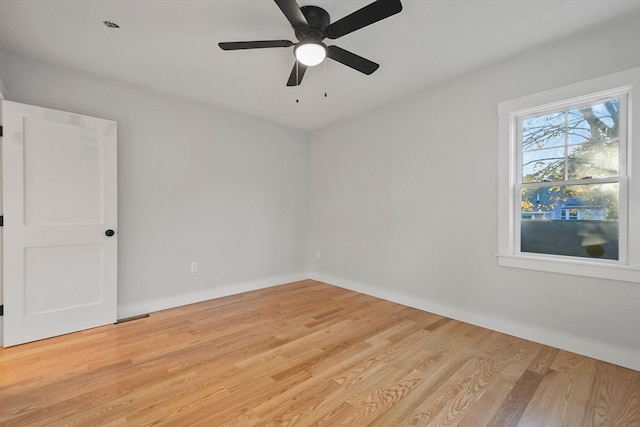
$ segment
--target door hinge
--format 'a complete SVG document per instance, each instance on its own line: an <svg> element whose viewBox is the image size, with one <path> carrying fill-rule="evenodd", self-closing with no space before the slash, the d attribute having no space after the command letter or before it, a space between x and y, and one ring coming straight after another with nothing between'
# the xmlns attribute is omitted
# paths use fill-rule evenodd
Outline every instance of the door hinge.
<svg viewBox="0 0 640 427"><path fill-rule="evenodd" d="M0 125L0 137L4 136L3 135L3 127L4 126Z"/></svg>
<svg viewBox="0 0 640 427"><path fill-rule="evenodd" d="M3 227L3 215L0 215L0 227Z"/></svg>
<svg viewBox="0 0 640 427"><path fill-rule="evenodd" d="M4 314L4 305L0 305L0 316L3 316Z"/></svg>

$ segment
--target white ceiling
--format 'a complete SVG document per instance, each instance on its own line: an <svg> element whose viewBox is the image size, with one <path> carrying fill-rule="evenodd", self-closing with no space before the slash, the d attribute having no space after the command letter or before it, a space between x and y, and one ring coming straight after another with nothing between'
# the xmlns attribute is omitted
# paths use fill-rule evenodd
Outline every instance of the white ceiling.
<svg viewBox="0 0 640 427"><path fill-rule="evenodd" d="M272 0L0 0L0 49L48 61L209 103L298 128L312 130L509 57L515 54L597 26L619 16L640 11L640 0L402 0L404 10L399 14L330 42L382 65L373 75L367 76L330 60L307 71L301 86L293 88L284 86L294 63L292 48L222 51L216 44L221 41L285 39L296 41L289 23ZM330 13L332 22L368 4L372 0L299 0L299 5L319 5ZM121 28L111 30L101 23L105 20L116 22Z"/></svg>

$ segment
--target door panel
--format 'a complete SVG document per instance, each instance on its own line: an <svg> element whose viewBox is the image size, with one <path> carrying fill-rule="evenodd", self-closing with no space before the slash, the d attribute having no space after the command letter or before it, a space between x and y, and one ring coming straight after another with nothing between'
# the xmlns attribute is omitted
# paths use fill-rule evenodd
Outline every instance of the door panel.
<svg viewBox="0 0 640 427"><path fill-rule="evenodd" d="M25 316L38 315L53 311L64 310L70 307L88 306L98 304L103 300L104 276L102 263L103 255L102 244L93 245L75 245L25 248L24 265L25 269L24 284ZM86 284L80 287L74 285L78 283Z"/></svg>
<svg viewBox="0 0 640 427"><path fill-rule="evenodd" d="M117 235L105 236L106 229L117 229L116 122L11 102L3 101L3 116L4 136L2 142L4 225L3 250L4 323L3 327L4 345L8 346L116 322L117 309Z"/></svg>
<svg viewBox="0 0 640 427"><path fill-rule="evenodd" d="M44 224L66 224L89 223L99 224L103 222L103 191L101 163L103 157L102 148L102 138L96 129L79 128L73 124L52 123L46 120L26 118L24 122L24 172L25 224L31 225ZM56 209L50 209L55 205Z"/></svg>

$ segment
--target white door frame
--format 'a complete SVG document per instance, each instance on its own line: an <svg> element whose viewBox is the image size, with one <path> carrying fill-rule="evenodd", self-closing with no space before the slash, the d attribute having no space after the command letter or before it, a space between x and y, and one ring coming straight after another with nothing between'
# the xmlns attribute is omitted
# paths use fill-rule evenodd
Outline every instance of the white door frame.
<svg viewBox="0 0 640 427"><path fill-rule="evenodd" d="M4 228L0 227L0 306L4 307L3 306L3 295L4 291L3 282L3 263L2 265L3 255L2 251L3 245L3 229ZM5 98L6 90L0 76L0 128L2 125L2 102ZM0 151L0 215L3 215L2 194L2 166L1 149ZM3 316L0 315L0 347L4 346L3 345Z"/></svg>

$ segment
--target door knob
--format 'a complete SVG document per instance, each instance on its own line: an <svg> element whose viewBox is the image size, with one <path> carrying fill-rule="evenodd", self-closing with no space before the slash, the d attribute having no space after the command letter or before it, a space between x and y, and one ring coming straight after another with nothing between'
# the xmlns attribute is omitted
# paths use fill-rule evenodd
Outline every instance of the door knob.
<svg viewBox="0 0 640 427"><path fill-rule="evenodd" d="M109 237L113 236L115 234L114 230L110 229L109 229L105 231L105 235Z"/></svg>

